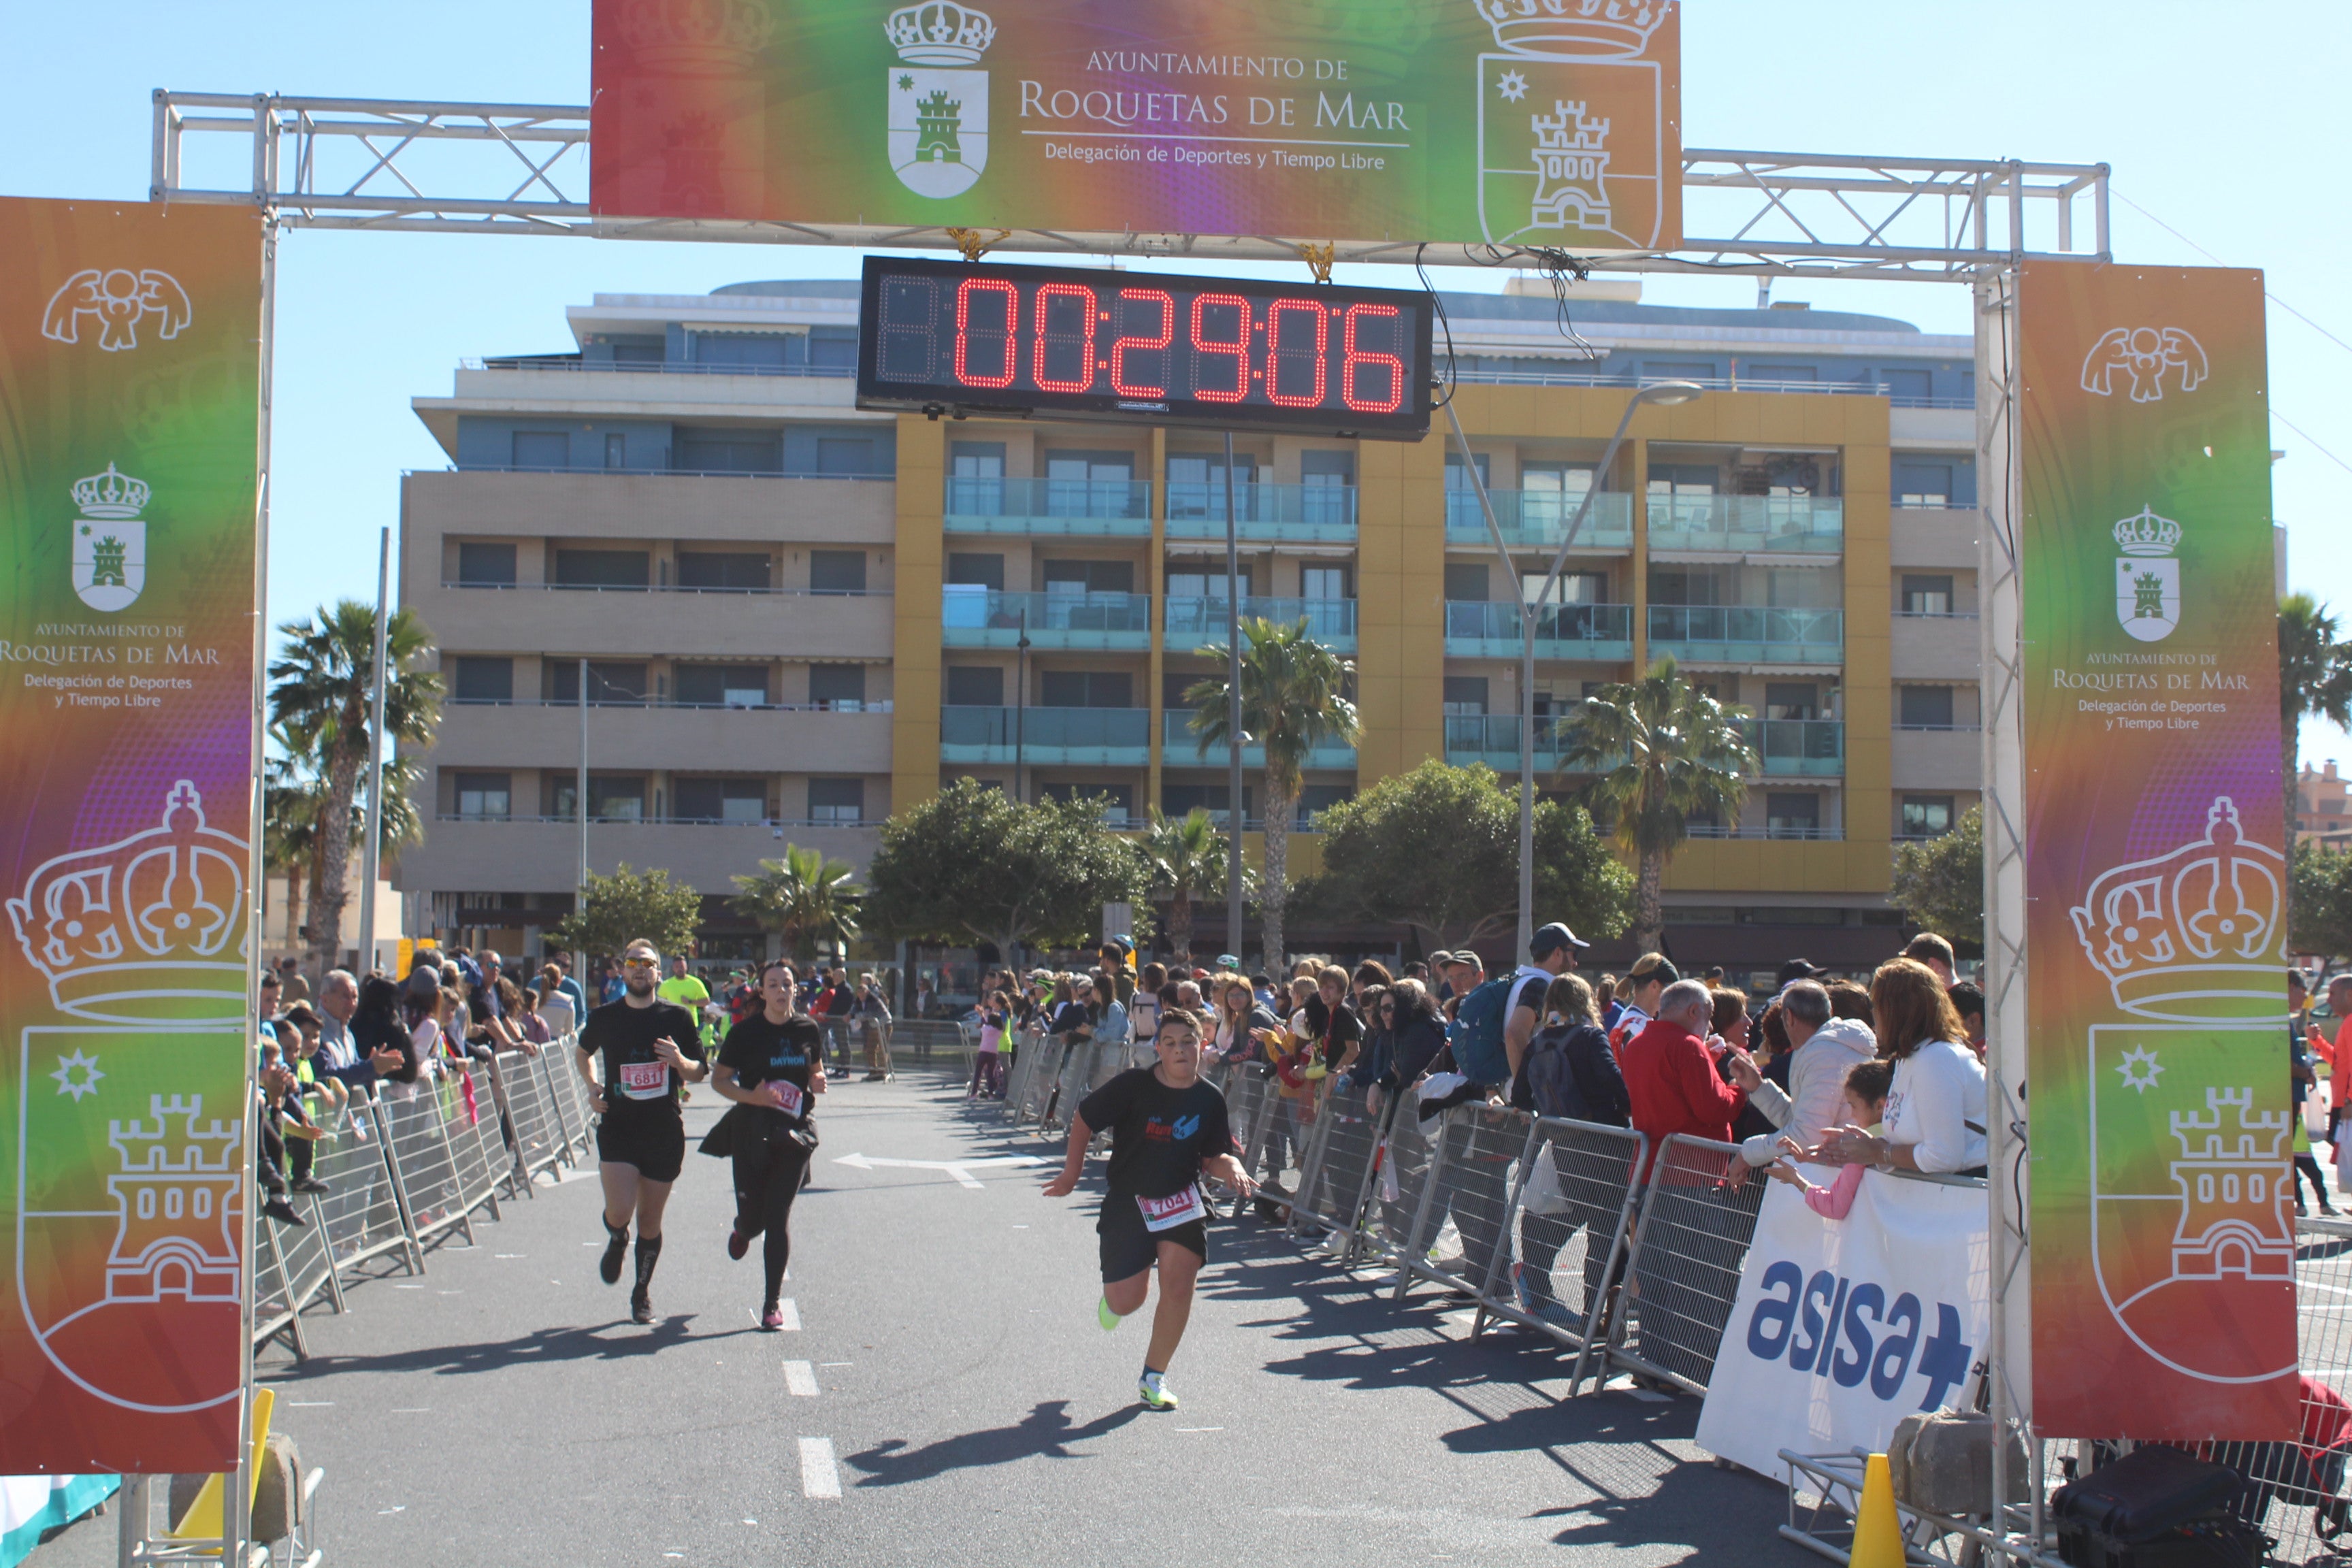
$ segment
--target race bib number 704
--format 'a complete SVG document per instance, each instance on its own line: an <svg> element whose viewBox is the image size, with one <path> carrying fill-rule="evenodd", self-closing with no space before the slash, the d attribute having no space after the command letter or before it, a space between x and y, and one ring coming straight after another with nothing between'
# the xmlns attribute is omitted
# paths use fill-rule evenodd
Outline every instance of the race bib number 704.
<svg viewBox="0 0 2352 1568"><path fill-rule="evenodd" d="M1188 1186L1176 1194L1158 1198L1138 1195L1137 1201L1144 1217L1148 1230L1153 1232L1163 1231L1203 1218L1203 1207L1199 1187L1195 1184Z"/></svg>

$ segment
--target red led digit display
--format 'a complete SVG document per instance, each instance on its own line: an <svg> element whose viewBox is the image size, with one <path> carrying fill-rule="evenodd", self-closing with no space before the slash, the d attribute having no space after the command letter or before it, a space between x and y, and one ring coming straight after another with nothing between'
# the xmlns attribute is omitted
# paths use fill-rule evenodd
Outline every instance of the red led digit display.
<svg viewBox="0 0 2352 1568"><path fill-rule="evenodd" d="M1121 271L871 258L865 264L857 391L859 407L963 415L992 413L1413 439L1428 430L1431 313L1427 295L1415 291L1168 276L1143 284Z"/></svg>

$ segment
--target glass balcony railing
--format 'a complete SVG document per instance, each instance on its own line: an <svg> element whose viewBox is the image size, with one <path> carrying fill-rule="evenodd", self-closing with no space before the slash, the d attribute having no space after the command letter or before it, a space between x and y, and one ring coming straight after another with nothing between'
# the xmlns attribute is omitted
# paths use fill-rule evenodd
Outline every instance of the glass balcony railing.
<svg viewBox="0 0 2352 1568"><path fill-rule="evenodd" d="M1357 490L1350 485L1236 484L1233 489L1239 538L1259 542L1349 542L1357 536ZM1226 526L1226 492L1222 481L1171 481L1167 488L1167 533L1172 538L1223 537Z"/></svg>
<svg viewBox="0 0 2352 1568"><path fill-rule="evenodd" d="M1668 654L1684 662L1781 663L1812 665L1841 662L1843 617L1841 610L1753 606L1689 606L1652 605L1646 613L1651 656Z"/></svg>
<svg viewBox="0 0 2352 1568"><path fill-rule="evenodd" d="M1653 551L1739 552L1835 554L1843 551L1843 502L1839 498L1755 496L1653 496L1647 498L1649 544Z"/></svg>
<svg viewBox="0 0 2352 1568"><path fill-rule="evenodd" d="M1148 535L1150 529L1150 484L1139 480L950 477L946 482L945 514L952 531L1089 534Z"/></svg>
<svg viewBox="0 0 2352 1568"><path fill-rule="evenodd" d="M1250 595L1241 599L1240 618L1261 618L1285 625L1294 625L1305 618L1310 637L1342 652L1354 649L1357 604L1353 599L1314 599ZM1226 633L1226 599L1221 596L1171 596L1167 602L1164 626L1171 651L1182 651L1202 641L1223 641Z"/></svg>
<svg viewBox="0 0 2352 1568"><path fill-rule="evenodd" d="M1149 756L1149 710L1031 706L1026 708L945 706L940 710L942 760L964 762L1012 762L1016 748L1030 762L1088 762L1143 763Z"/></svg>
<svg viewBox="0 0 2352 1568"><path fill-rule="evenodd" d="M1229 750L1224 745L1212 746L1204 754L1201 749L1201 736L1191 728L1191 711L1172 709L1163 712L1163 766L1229 766ZM1310 751L1304 765L1309 769L1353 770L1357 764L1355 748L1342 743L1319 746ZM1253 743L1243 748L1244 767L1254 771L1264 767L1264 747Z"/></svg>
<svg viewBox="0 0 2352 1568"><path fill-rule="evenodd" d="M1520 755L1520 721L1517 714L1450 714L1444 716L1446 761L1459 766L1480 761L1499 771L1517 771ZM1553 716L1540 715L1536 720L1536 760L1538 769L1558 771L1561 748Z"/></svg>
<svg viewBox="0 0 2352 1568"><path fill-rule="evenodd" d="M1539 658L1621 662L1631 658L1632 607L1628 605L1549 605L1538 610L1535 649ZM1444 605L1447 653L1455 657L1517 658L1522 651L1524 632L1519 605L1507 601L1447 601Z"/></svg>
<svg viewBox="0 0 2352 1568"><path fill-rule="evenodd" d="M1761 776L1838 776L1843 773L1843 722L1835 720L1739 720L1738 724L1759 757ZM1500 713L1481 715L1448 715L1444 717L1446 760L1458 765L1479 760L1502 772L1517 769L1519 756L1519 720L1516 714ZM1558 716L1538 715L1536 721L1536 762L1538 769L1558 771L1566 747L1558 727Z"/></svg>
<svg viewBox="0 0 2352 1568"><path fill-rule="evenodd" d="M1770 720L1741 719L1738 723L1759 758L1763 775L1838 776L1843 773L1843 721L1835 720Z"/></svg>
<svg viewBox="0 0 2352 1568"><path fill-rule="evenodd" d="M1058 593L1013 593L950 584L942 594L943 643L960 647L1016 647L1024 628L1033 647L1081 648L1148 647L1151 603L1149 595L1102 592Z"/></svg>
<svg viewBox="0 0 2352 1568"><path fill-rule="evenodd" d="M1549 490L1489 490L1488 495L1507 545L1557 550L1583 498L1580 494ZM1577 537L1578 548L1601 552L1630 550L1633 539L1631 494L1605 491L1594 497ZM1448 489L1446 494L1446 531L1450 543L1475 544L1489 541L1475 490Z"/></svg>

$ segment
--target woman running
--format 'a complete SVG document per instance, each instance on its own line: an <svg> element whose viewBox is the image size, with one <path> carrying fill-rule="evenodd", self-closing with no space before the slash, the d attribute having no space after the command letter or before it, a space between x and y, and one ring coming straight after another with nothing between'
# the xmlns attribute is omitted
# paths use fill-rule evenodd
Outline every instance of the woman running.
<svg viewBox="0 0 2352 1568"><path fill-rule="evenodd" d="M730 1258L740 1260L753 1237L764 1234L765 1293L759 1323L765 1331L782 1329L781 1288L789 1264L789 1216L816 1142L810 1096L825 1092L822 1030L815 1020L794 1010L794 973L783 961L774 959L761 973L761 1009L730 1029L712 1071L713 1088L742 1110L730 1111L737 1214L726 1246Z"/></svg>
<svg viewBox="0 0 2352 1568"><path fill-rule="evenodd" d="M1236 1157L1223 1094L1199 1078L1202 1022L1191 1012L1168 1008L1159 1018L1154 1067L1123 1071L1083 1101L1072 1119L1064 1169L1044 1188L1046 1197L1068 1196L1082 1174L1088 1143L1098 1129L1112 1136L1106 1192L1097 1224L1103 1287L1097 1319L1107 1331L1145 1304L1154 1267L1160 1271L1160 1298L1138 1393L1144 1405L1155 1411L1174 1410L1178 1400L1165 1386L1164 1374L1186 1325L1197 1275L1206 1260L1206 1206L1199 1182L1204 1172L1247 1196L1255 1188Z"/></svg>

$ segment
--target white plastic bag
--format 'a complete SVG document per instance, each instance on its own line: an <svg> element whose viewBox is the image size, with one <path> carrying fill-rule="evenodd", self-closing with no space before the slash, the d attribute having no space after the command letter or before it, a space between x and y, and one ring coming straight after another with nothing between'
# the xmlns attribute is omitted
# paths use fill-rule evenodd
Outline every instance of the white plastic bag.
<svg viewBox="0 0 2352 1568"><path fill-rule="evenodd" d="M1520 1205L1523 1212L1542 1215L1555 1215L1567 1212L1569 1204L1560 1187L1559 1180L1552 1156L1551 1145L1547 1142L1538 1146L1533 1157L1521 1191Z"/></svg>

